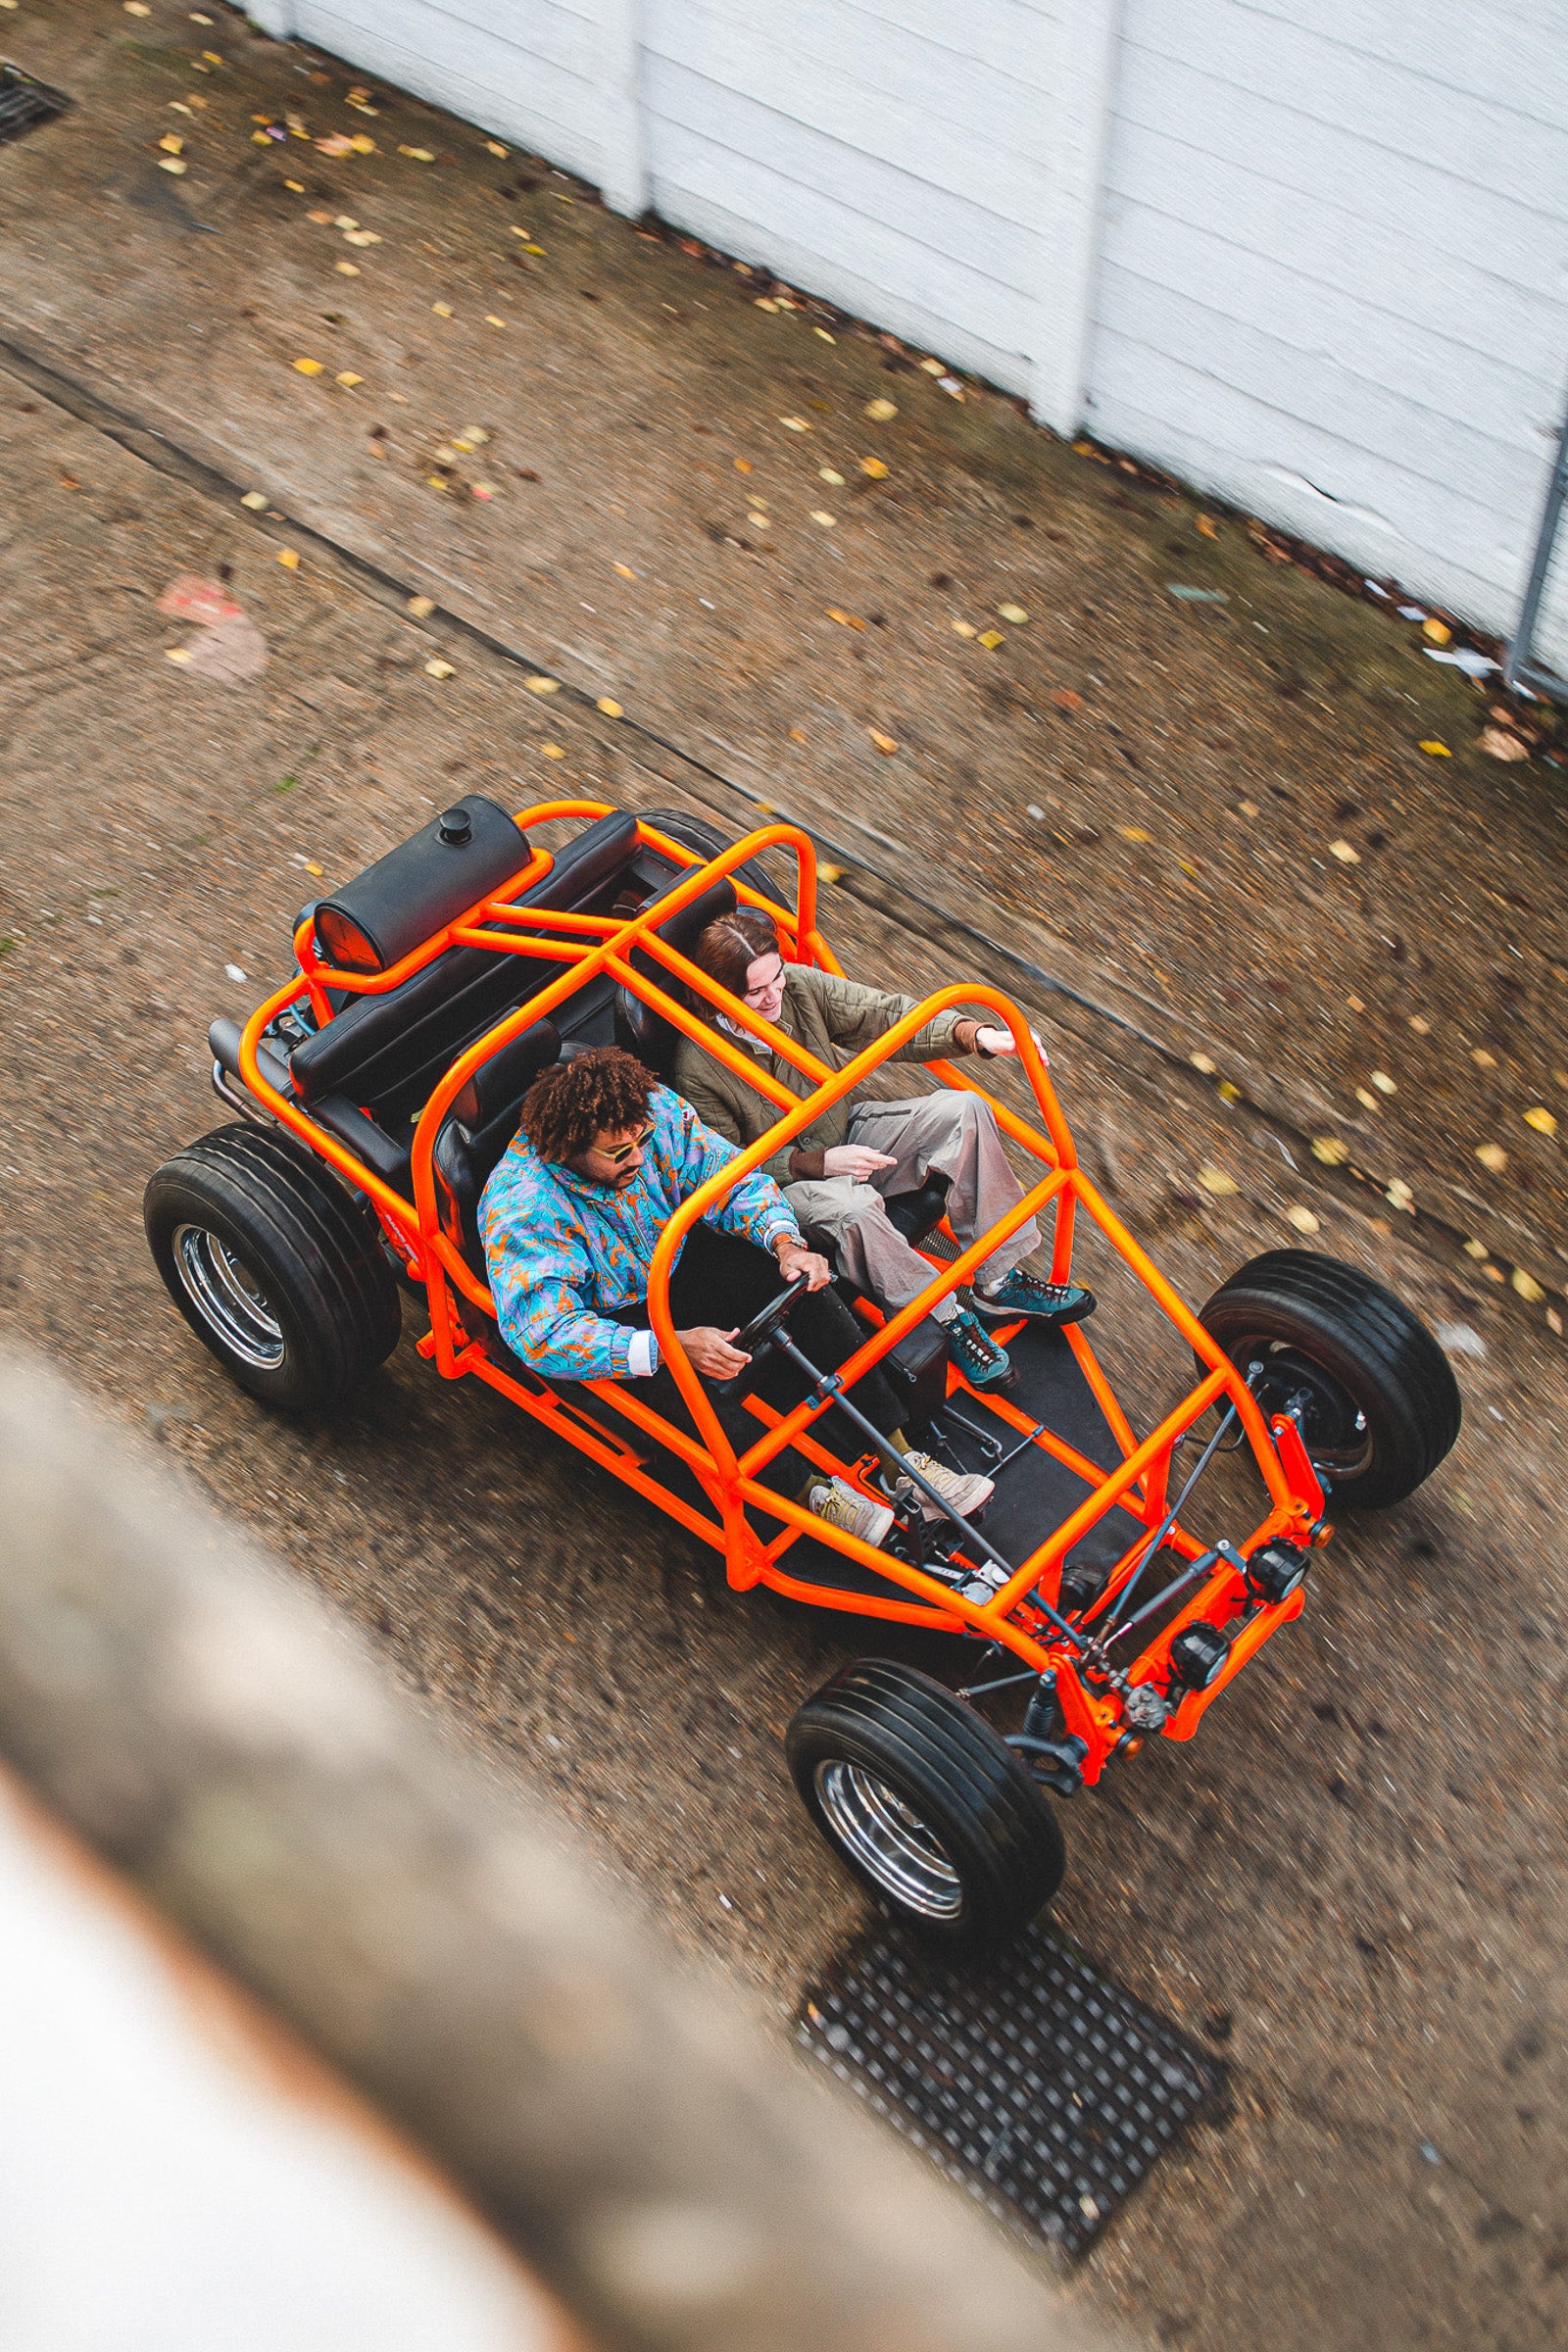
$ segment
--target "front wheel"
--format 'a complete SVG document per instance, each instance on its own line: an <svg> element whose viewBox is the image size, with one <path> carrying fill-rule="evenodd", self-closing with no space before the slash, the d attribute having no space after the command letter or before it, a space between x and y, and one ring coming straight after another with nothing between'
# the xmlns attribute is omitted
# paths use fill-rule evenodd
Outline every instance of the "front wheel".
<svg viewBox="0 0 1568 2352"><path fill-rule="evenodd" d="M1296 1408L1307 1453L1329 1489L1335 1509L1379 1508L1401 1501L1425 1480L1449 1451L1459 1433L1462 1406L1452 1371L1435 1337L1395 1294L1359 1270L1317 1252L1282 1249L1258 1256L1230 1276L1202 1309L1200 1319L1246 1379L1250 1378L1263 1413Z"/></svg>
<svg viewBox="0 0 1568 2352"><path fill-rule="evenodd" d="M799 1793L820 1834L864 1886L927 1942L959 1957L992 1952L1022 1928L1055 1894L1066 1860L1061 1833L1050 1804L1021 1761L985 1720L932 1677L895 1661L861 1660L844 1669L797 1712L787 1731L786 1751Z"/></svg>
<svg viewBox="0 0 1568 2352"><path fill-rule="evenodd" d="M302 1149L272 1130L237 1125L217 1130L187 1147L154 1173L144 1195L144 1222L151 1252L172 1298L194 1332L242 1388L269 1404L298 1412L329 1409L383 1361L397 1342L401 1316L396 1284L369 1217Z"/></svg>

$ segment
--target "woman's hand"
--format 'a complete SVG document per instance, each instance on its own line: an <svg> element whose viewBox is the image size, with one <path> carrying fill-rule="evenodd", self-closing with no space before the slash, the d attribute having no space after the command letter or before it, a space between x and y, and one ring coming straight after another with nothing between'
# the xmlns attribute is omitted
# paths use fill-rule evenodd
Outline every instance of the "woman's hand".
<svg viewBox="0 0 1568 2352"><path fill-rule="evenodd" d="M751 1360L750 1355L732 1346L735 1328L726 1334L715 1327L701 1326L677 1332L675 1336L698 1373L706 1378L715 1380L732 1378L744 1369Z"/></svg>
<svg viewBox="0 0 1568 2352"><path fill-rule="evenodd" d="M1016 1055L1018 1049L1011 1032L1004 1028L994 1026L981 1026L976 1033L976 1048L979 1053L992 1057ZM1043 1063L1049 1066L1049 1055L1038 1033L1031 1028L1029 1033L1040 1054Z"/></svg>
<svg viewBox="0 0 1568 2352"><path fill-rule="evenodd" d="M866 1183L875 1172L895 1166L895 1158L861 1146L846 1144L826 1149L823 1157L824 1175L828 1177L848 1177L858 1183Z"/></svg>

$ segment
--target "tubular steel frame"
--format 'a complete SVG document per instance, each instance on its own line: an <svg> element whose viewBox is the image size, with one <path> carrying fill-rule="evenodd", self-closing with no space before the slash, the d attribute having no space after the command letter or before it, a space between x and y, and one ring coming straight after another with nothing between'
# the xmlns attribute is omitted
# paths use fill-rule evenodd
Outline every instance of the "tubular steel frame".
<svg viewBox="0 0 1568 2352"><path fill-rule="evenodd" d="M369 975L321 964L308 920L294 939L300 970L254 1010L240 1040L239 1076L253 1099L368 1200L411 1278L426 1289L431 1328L417 1346L444 1378L479 1377L723 1554L730 1585L743 1591L760 1582L798 1601L994 1641L1037 1674L1054 1674L1065 1730L1087 1745L1081 1776L1093 1783L1123 1734L1123 1690L1146 1681L1164 1686L1172 1638L1199 1619L1222 1627L1251 1608L1214 1684L1173 1699L1163 1736L1186 1740L1212 1699L1278 1627L1300 1613L1303 1592L1256 1608L1233 1547L1216 1556L1176 1521L1161 1540L1188 1563L1213 1561L1192 1597L1111 1683L1083 1671L1082 1650L1064 1640L1038 1603L1056 1604L1064 1560L1086 1532L1119 1502L1142 1526L1090 1613L1107 1620L1166 1520L1173 1449L1210 1406L1225 1399L1239 1420L1269 1492L1270 1510L1241 1552L1277 1539L1299 1544L1324 1540L1323 1494L1293 1418L1278 1412L1267 1422L1247 1383L1079 1168L1071 1135L1026 1019L1007 996L983 984L938 990L840 1071L832 1070L714 984L654 929L714 882L769 849L793 853L799 873L796 913L736 880L738 895L776 919L786 959L841 971L817 925L817 863L809 837L786 822L761 827L710 860L639 819L638 841L689 871L651 906L625 919L520 906L514 901L553 870L551 854L536 848L515 876L387 970ZM882 1320L839 1372L851 1386L1027 1218L1055 1205L1053 1279L1070 1278L1076 1212L1087 1213L1206 1369L1193 1390L1139 1441L1080 1326L1064 1335L1123 1457L1109 1472L999 1396L977 1395L951 1366L948 1385L1084 1479L1092 1491L985 1603L968 1600L937 1577L829 1526L759 1482L759 1473L789 1444L838 1476L856 1477L811 1432L830 1398L807 1399L783 1415L753 1398L760 1436L738 1458L671 1324L668 1282L683 1238L708 1209L946 1008L980 1006L1012 1036L1044 1127L1042 1133L947 1061L926 1064L941 1083L988 1102L1004 1134L1041 1166L1041 1177L986 1235L933 1272L921 1296ZM639 1400L630 1383L587 1382L598 1404L628 1426L623 1436L546 1386L535 1392L495 1361L474 1333L495 1304L463 1256L455 1211L438 1183L432 1152L440 1128L466 1080L506 1045L602 972L621 984L777 1103L779 1120L683 1201L661 1237L650 1270L649 1320L697 1431L696 1438ZM333 1017L328 992L386 994L455 945L561 965L543 989L457 1057L420 1110L411 1148L412 1200L399 1193L268 1081L258 1058L263 1034L283 1010L307 999L318 1023ZM812 1093L799 1098L630 960L637 950L812 1081ZM786 1556L803 1534L845 1554L891 1589L886 1594L847 1592L790 1574ZM707 1514L652 1474L650 1441L687 1466L709 1500ZM519 828L614 813L602 802L564 799L518 812ZM765 1543L745 1515L750 1503L781 1526Z"/></svg>

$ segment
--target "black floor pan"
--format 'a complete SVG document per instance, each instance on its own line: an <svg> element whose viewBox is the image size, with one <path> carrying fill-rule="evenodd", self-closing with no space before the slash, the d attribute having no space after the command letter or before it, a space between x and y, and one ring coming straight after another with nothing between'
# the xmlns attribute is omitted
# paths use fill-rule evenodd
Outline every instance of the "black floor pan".
<svg viewBox="0 0 1568 2352"><path fill-rule="evenodd" d="M1003 1394L1008 1403L1034 1423L1044 1421L1052 1432L1108 1474L1123 1456L1064 1333L1026 1324L1005 1342L1017 1378ZM1089 1485L1037 1445L1031 1445L1001 1471L996 1492L981 1524L988 1539L1004 1557L1018 1565L1087 1497ZM1107 1567L1124 1554L1143 1523L1118 1504L1083 1537L1068 1555L1068 1563ZM969 1469L993 1470L982 1446L950 1412L944 1419L955 1455ZM960 1396L957 1407L968 1422L986 1427L1010 1449L1021 1438L973 1396Z"/></svg>

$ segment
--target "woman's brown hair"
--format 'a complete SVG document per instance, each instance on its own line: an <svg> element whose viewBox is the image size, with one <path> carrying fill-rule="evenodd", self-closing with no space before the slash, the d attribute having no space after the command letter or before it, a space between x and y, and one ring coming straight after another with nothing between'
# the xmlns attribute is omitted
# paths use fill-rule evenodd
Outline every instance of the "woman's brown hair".
<svg viewBox="0 0 1568 2352"><path fill-rule="evenodd" d="M747 993L747 976L752 963L768 955L780 953L776 927L772 918L760 908L741 906L731 913L718 918L702 930L690 951L690 959L707 975L733 996L744 1001ZM709 1020L715 1018L715 1008L702 999L696 1007Z"/></svg>

